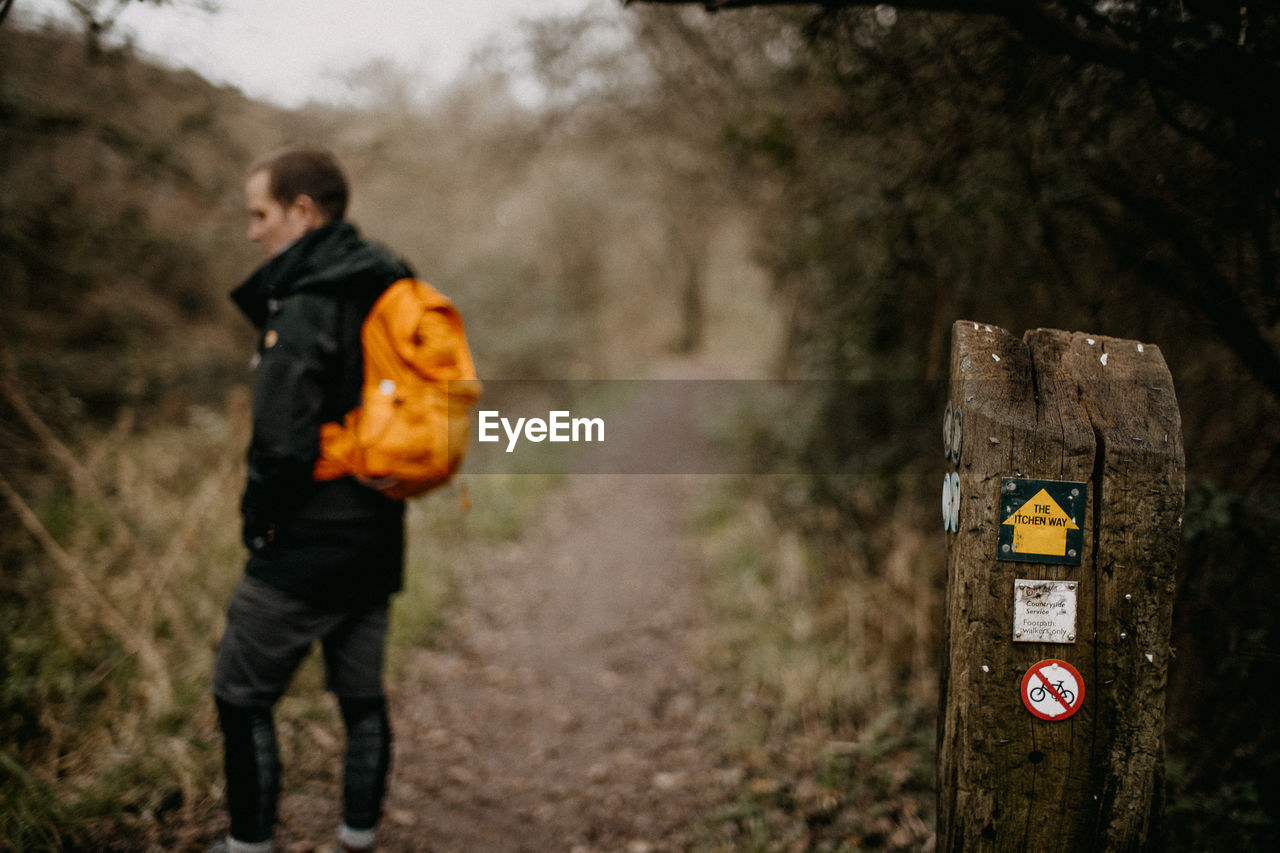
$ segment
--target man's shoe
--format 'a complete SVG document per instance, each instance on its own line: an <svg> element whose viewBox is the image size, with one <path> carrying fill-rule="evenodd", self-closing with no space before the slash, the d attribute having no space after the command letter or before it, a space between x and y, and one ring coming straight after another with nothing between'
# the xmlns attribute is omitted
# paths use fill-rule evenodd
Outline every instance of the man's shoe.
<svg viewBox="0 0 1280 853"><path fill-rule="evenodd" d="M206 853L240 853L243 849L257 853L261 852L270 853L272 848L270 841L253 844L237 842L233 842L228 838L223 838L210 843L206 849Z"/></svg>
<svg viewBox="0 0 1280 853"><path fill-rule="evenodd" d="M376 829L360 830L352 829L344 824L339 827L338 840L338 849L344 853L372 853L376 846Z"/></svg>

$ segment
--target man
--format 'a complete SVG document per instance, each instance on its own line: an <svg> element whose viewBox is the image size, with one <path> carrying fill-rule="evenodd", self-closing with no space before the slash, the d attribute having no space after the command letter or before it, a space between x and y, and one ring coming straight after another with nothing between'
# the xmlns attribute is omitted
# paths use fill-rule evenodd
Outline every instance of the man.
<svg viewBox="0 0 1280 853"><path fill-rule="evenodd" d="M261 333L253 375L253 425L248 457L248 479L242 502L243 536L250 553L244 574L231 599L212 684L223 734L230 832L224 848L234 853L270 853L280 784L280 765L271 711L315 641L322 644L327 688L337 695L347 735L344 763L344 814L338 833L341 850L372 850L389 767L391 736L382 683L382 665L388 621L388 598L402 586L403 504L350 477L319 483L312 478L322 422L338 421L359 402L362 379L361 326L370 308L386 287L412 271L380 246L365 241L345 218L349 184L333 156L317 148L294 147L265 158L252 168L245 190L250 222L248 236L260 245L266 260L231 296Z"/></svg>

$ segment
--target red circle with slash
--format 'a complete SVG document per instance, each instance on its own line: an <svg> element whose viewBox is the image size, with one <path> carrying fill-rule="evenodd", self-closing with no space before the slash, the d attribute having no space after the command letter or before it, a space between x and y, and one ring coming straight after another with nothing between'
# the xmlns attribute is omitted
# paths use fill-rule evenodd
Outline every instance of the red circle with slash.
<svg viewBox="0 0 1280 853"><path fill-rule="evenodd" d="M1048 659L1036 663L1028 669L1022 681L1021 696L1023 703L1030 713L1042 720L1059 721L1071 717L1082 706L1085 688L1082 676L1070 663L1056 659Z"/></svg>

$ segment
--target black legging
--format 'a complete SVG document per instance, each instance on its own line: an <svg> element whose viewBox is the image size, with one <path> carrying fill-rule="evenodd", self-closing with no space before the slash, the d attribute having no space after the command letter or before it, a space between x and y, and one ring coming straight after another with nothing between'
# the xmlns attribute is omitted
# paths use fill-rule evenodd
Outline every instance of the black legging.
<svg viewBox="0 0 1280 853"><path fill-rule="evenodd" d="M275 824L281 772L278 747L270 708L235 706L218 698L216 702L223 736L228 808L231 820L230 835L238 841L259 842L271 839ZM380 815L390 761L391 733L384 697L339 700L347 735L347 744L344 762L344 823L352 829L361 830L374 828Z"/></svg>
<svg viewBox="0 0 1280 853"><path fill-rule="evenodd" d="M347 734L347 741L344 765L344 823L353 830L365 830L375 828L380 815L391 758L391 731L384 697L360 699L339 699Z"/></svg>

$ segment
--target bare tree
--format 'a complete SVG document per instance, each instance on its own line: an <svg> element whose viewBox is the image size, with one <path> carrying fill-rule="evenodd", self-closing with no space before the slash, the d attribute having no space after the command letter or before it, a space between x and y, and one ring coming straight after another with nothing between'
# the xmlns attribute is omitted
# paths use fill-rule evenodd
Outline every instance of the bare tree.
<svg viewBox="0 0 1280 853"><path fill-rule="evenodd" d="M120 16L129 5L130 0L65 0L82 27L90 50L94 53L100 49L102 40L116 25ZM216 0L139 0L156 6L169 5L187 5L200 10L212 13L218 9ZM4 12L0 12L1 19Z"/></svg>
<svg viewBox="0 0 1280 853"><path fill-rule="evenodd" d="M1087 80L1093 69L1110 69L1138 86L1162 121L1216 163L1223 182L1215 192L1232 194L1233 231L1195 205L1180 205L1168 187L1134 167L1086 174L1098 196L1091 213L1116 257L1126 258L1148 279L1199 313L1254 376L1280 398L1280 339L1275 332L1275 317L1280 315L1280 110L1275 109L1274 92L1280 91L1280 10L1277 3L1210 4L1165 0L908 0L889 5L862 0L626 0L623 3L699 5L711 12L748 7L804 6L814 10L810 28L814 33L860 9L892 20L898 9L950 13L1004 22L1027 43L1045 54L1070 58L1077 80Z"/></svg>

